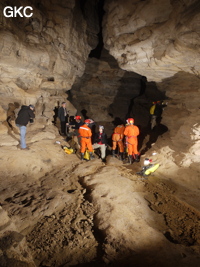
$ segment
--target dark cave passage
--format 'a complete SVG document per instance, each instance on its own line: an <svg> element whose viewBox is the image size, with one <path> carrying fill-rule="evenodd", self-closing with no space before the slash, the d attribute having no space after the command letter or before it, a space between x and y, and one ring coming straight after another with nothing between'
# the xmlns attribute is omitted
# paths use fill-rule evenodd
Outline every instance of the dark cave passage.
<svg viewBox="0 0 200 267"><path fill-rule="evenodd" d="M99 16L99 26L100 30L98 34L98 41L99 39L97 46L92 50L91 51L89 55L90 58L94 57L99 59L101 58L101 54L104 46L103 40L102 29L102 23L103 17L105 12L103 6L104 8L104 4L105 0L99 0L97 6L97 10L98 10L97 12Z"/></svg>
<svg viewBox="0 0 200 267"><path fill-rule="evenodd" d="M114 127L116 127L116 118L119 118L125 126L126 122L126 119L130 117L134 117L135 123L140 129L140 134L138 138L138 146L142 154L150 148L152 143L155 143L159 135L161 135L168 130L164 125L162 126L161 121L158 122L156 128L153 133L150 128L150 123L151 117L149 111L153 101L162 100L166 99L164 93L157 89L156 83L148 82L146 77L133 72L124 71L119 68L118 63L109 53L104 47L102 32L102 23L105 12L104 8L105 0L94 1L93 9L94 8L98 17L97 21L99 28L97 45L91 50L86 65L85 72L82 77L78 77L68 93L68 100L77 108L77 115L81 115L83 119L91 118L95 121L97 130L99 125L103 125L108 136L108 141L111 147L112 145L112 141L111 139ZM88 22L88 0L80 0L80 7L83 15ZM143 142L148 134L149 136L149 140L146 144L145 149ZM95 128L93 128L93 133L95 133Z"/></svg>
<svg viewBox="0 0 200 267"><path fill-rule="evenodd" d="M85 72L82 77L77 78L68 96L68 100L77 108L77 115L81 115L83 119L91 118L96 122L96 131L99 125L103 125L107 134L109 145L112 146L112 141L111 139L113 131L116 126L117 118L125 124L126 124L126 118L133 117L135 121L135 125L139 127L140 131L140 134L138 138L138 147L142 155L144 153L150 148L152 143L155 143L158 137L167 131L167 128L159 120L153 132L151 131L150 124L151 117L150 110L153 101L162 100L166 99L165 94L157 89L156 83L148 82L145 77L133 72L124 71L119 68L115 59L109 54L107 50L103 49L101 53L101 58L88 58L86 65ZM149 135L149 141L145 144L143 143L147 135Z"/></svg>
<svg viewBox="0 0 200 267"><path fill-rule="evenodd" d="M84 74L80 77L77 77L71 89L68 93L68 100L74 105L77 110L77 115L81 115L83 120L90 118L94 120L96 129L98 129L98 125L103 125L108 136L108 141L111 147L112 143L111 137L115 126L116 128L116 118L119 118L125 126L126 122L126 119L130 117L134 117L135 123L140 129L140 135L138 138L140 150L144 145L143 141L148 134L150 137L145 149L143 148L142 153L150 148L152 143L155 143L159 135L163 134L166 130L162 129L160 122L158 124L157 130L152 134L150 130L150 115L149 110L153 101L161 100L165 100L165 95L157 89L156 83L148 82L146 77L133 72L124 71L118 67L118 62L109 53L104 47L102 32L102 25L103 17L105 13L104 8L104 0L95 1L93 6L98 16L97 21L99 28L97 45L92 49L89 55ZM83 15L88 21L88 0L80 0L80 7ZM93 132L95 132L95 128L93 128Z"/></svg>

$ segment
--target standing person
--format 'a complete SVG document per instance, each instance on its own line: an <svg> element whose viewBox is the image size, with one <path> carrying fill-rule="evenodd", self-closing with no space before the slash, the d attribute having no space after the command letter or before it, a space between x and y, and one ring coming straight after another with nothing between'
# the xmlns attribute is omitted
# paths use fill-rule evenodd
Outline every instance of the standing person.
<svg viewBox="0 0 200 267"><path fill-rule="evenodd" d="M58 117L60 121L61 129L61 135L66 135L66 124L68 121L68 116L66 108L66 102L62 102L62 104L61 106L58 110Z"/></svg>
<svg viewBox="0 0 200 267"><path fill-rule="evenodd" d="M132 164L133 158L134 158L137 163L139 160L139 153L137 148L138 144L137 136L139 135L139 129L138 127L134 125L134 120L133 118L129 118L128 120L127 118L128 125L125 129L124 134L125 135L127 139L128 153L129 163Z"/></svg>
<svg viewBox="0 0 200 267"><path fill-rule="evenodd" d="M26 127L28 123L29 122L35 118L34 110L34 106L32 105L27 106L23 105L22 106L18 114L17 118L15 122L17 127L19 127L20 133L20 143L21 149L25 150L23 149L29 150L29 149L26 145L26 138L25 140L26 134Z"/></svg>
<svg viewBox="0 0 200 267"><path fill-rule="evenodd" d="M112 156L115 157L115 151L118 145L119 148L120 158L120 160L123 160L124 148L123 140L124 136L124 132L125 128L123 124L119 125L114 129L114 132L112 136L112 144L113 142L112 151Z"/></svg>
<svg viewBox="0 0 200 267"><path fill-rule="evenodd" d="M101 152L101 157L102 161L105 161L106 153L107 140L107 136L105 132L104 131L104 126L101 126L100 124L98 133L95 134L95 138L93 146L94 149L100 148Z"/></svg>
<svg viewBox="0 0 200 267"><path fill-rule="evenodd" d="M163 101L156 101L151 103L153 104L150 109L151 120L150 124L151 122L151 129L152 131L154 127L158 124L159 124L162 118L162 113L165 106L166 108L167 104L164 104Z"/></svg>
<svg viewBox="0 0 200 267"><path fill-rule="evenodd" d="M90 159L92 159L94 158L93 153L93 149L91 140L92 134L92 132L90 128L89 127L89 123L90 125L91 121L90 119L86 119L84 124L83 125L79 127L79 132L81 139L81 160L84 160L84 154L86 150L86 147L89 151L90 155Z"/></svg>
<svg viewBox="0 0 200 267"><path fill-rule="evenodd" d="M81 138L79 132L80 125L81 126L84 124L82 120L81 121L81 116L75 116L74 119L75 119L75 123L74 127L72 127L74 130L75 135L74 136L74 140L78 145L79 150L80 148Z"/></svg>

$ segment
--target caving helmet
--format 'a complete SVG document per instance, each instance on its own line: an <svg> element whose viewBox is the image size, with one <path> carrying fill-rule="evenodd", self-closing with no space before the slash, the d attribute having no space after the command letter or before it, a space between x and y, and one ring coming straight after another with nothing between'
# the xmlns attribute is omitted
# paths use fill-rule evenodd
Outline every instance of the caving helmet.
<svg viewBox="0 0 200 267"><path fill-rule="evenodd" d="M81 116L75 116L74 119L77 120L81 120Z"/></svg>
<svg viewBox="0 0 200 267"><path fill-rule="evenodd" d="M144 166L150 165L149 164L153 161L151 159L147 158L145 158L144 162Z"/></svg>
<svg viewBox="0 0 200 267"><path fill-rule="evenodd" d="M133 124L134 123L134 119L132 118L128 118L127 121L128 124Z"/></svg>
<svg viewBox="0 0 200 267"><path fill-rule="evenodd" d="M87 119L84 121L86 124L90 124L91 122L91 120L90 119Z"/></svg>

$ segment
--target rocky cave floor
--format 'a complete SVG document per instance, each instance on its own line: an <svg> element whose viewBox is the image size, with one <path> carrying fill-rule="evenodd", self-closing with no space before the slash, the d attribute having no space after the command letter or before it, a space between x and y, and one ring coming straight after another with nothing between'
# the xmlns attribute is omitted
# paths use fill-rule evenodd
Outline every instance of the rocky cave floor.
<svg viewBox="0 0 200 267"><path fill-rule="evenodd" d="M67 155L61 146L67 144L61 136L57 136L56 140L43 140L29 144L30 151L22 151L15 146L9 147L1 147L0 154L1 166L0 187L0 266L8 267L23 266L174 266L200 266L200 238L199 187L193 190L176 183L172 176L170 179L165 177L167 170L164 161L165 155L157 154L155 161L162 163L159 169L147 179L143 179L135 174L141 168L144 157L150 157L153 151L159 151L159 146L163 146L167 141L163 137L141 157L141 161L130 166L108 155L106 164L97 157L91 162L82 162L75 154ZM31 131L26 134L31 136ZM60 140L61 144L55 142Z"/></svg>

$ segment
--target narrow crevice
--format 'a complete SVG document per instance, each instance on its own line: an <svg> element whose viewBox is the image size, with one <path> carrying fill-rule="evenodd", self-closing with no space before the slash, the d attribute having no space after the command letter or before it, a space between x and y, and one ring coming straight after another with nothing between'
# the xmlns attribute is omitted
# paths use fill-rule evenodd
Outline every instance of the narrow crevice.
<svg viewBox="0 0 200 267"><path fill-rule="evenodd" d="M101 53L104 47L102 31L102 25L103 17L105 12L104 9L103 10L105 0L99 0L98 3L97 7L98 11L99 19L99 24L100 30L98 34L98 39L99 41L95 49L91 50L90 54L89 55L90 58L94 57L98 59L102 58L101 57Z"/></svg>
<svg viewBox="0 0 200 267"><path fill-rule="evenodd" d="M93 265L95 262L95 265L104 266L104 262L103 262L102 258L105 252L104 253L103 247L104 241L106 237L104 233L100 230L98 229L96 215L98 212L98 210L96 210L96 211L93 218L93 228L92 226L93 234L95 239L98 243L97 249L97 253L96 257L93 262ZM84 199L92 204L93 204L92 198L91 194L95 187L95 185L90 185L88 186L84 181L85 176L81 176L83 177L79 177L79 181L80 185L87 191L84 194ZM105 167L100 167L96 170L96 174L98 171L98 173ZM95 173L91 174L94 175ZM82 266L84 265L79 265Z"/></svg>

